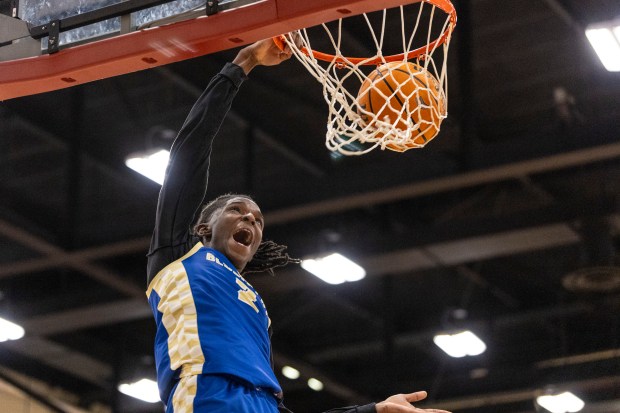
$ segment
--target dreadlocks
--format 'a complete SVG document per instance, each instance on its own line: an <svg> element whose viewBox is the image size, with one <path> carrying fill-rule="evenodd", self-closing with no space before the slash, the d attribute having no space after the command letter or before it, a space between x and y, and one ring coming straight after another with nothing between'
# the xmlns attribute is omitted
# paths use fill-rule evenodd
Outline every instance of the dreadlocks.
<svg viewBox="0 0 620 413"><path fill-rule="evenodd" d="M278 244L272 241L262 241L259 246L251 261L247 263L242 272L243 274L261 272L267 272L271 275L274 275L273 268L284 266L290 263L298 263L302 261L291 257L286 252L287 246ZM246 198L254 202L250 196L241 194L223 194L211 201L203 207L198 220L193 230L196 235L198 225L209 221L215 212L226 205L227 201L233 198L240 197Z"/></svg>
<svg viewBox="0 0 620 413"><path fill-rule="evenodd" d="M274 276L273 268L284 266L290 263L300 263L301 260L290 257L285 251L287 246L278 244L272 241L262 241L251 261L247 264L243 271L244 274L249 273L263 272L265 271Z"/></svg>

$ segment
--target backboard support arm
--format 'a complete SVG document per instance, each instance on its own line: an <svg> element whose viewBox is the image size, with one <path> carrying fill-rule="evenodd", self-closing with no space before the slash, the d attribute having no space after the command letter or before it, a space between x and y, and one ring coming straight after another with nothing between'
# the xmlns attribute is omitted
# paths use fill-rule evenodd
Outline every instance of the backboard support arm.
<svg viewBox="0 0 620 413"><path fill-rule="evenodd" d="M36 53L30 56L36 58L22 58L0 61L0 100L8 99L56 90L89 82L168 64L244 45L263 39L337 19L346 15L353 15L399 5L403 3L415 3L421 0L325 0L241 0L220 2L216 14L198 17L109 37L86 43L59 47L58 53L48 54ZM89 20L110 18L111 15L122 15L146 6L165 3L160 0L132 0L119 3L123 9L106 9L105 16L89 15ZM69 18L60 21L60 32L85 24L84 20ZM33 27L30 35L41 38L49 28Z"/></svg>

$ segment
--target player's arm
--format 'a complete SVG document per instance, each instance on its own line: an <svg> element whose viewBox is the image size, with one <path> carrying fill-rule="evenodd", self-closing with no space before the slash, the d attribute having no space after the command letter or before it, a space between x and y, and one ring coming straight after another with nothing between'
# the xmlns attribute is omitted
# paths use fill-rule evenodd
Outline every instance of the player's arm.
<svg viewBox="0 0 620 413"><path fill-rule="evenodd" d="M209 83L206 89L196 102L187 117L172 146L166 177L159 194L154 231L149 256L149 280L165 265L176 258L173 251L176 247L189 241L189 230L197 210L200 206L206 193L211 145L230 107L238 89L245 79L245 72L235 65L227 64Z"/></svg>
<svg viewBox="0 0 620 413"><path fill-rule="evenodd" d="M424 399L428 396L424 390L412 393L394 395L379 403L373 403L362 406L353 406L330 410L324 413L451 413L443 410L433 409L423 409L417 408L411 404Z"/></svg>
<svg viewBox="0 0 620 413"><path fill-rule="evenodd" d="M149 266L149 280L166 264L177 257L172 256L174 248L188 241L188 231L203 200L206 192L212 143L220 128L239 88L251 70L259 65L272 66L290 58L290 52L278 50L272 40L268 39L243 48L232 63L228 63L210 82L189 113L172 146L165 180L160 193L157 207L155 229L151 244ZM166 248L166 252L153 257L156 252Z"/></svg>

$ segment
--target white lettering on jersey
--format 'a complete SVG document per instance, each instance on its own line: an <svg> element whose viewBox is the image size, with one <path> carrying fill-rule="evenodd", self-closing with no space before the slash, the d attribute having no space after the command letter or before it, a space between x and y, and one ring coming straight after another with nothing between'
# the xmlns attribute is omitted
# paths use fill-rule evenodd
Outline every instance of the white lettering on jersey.
<svg viewBox="0 0 620 413"><path fill-rule="evenodd" d="M210 252L207 252L206 256L206 260L209 261L213 262L223 267L232 272L236 275L239 276L238 272L229 266L225 263L221 262L215 255Z"/></svg>

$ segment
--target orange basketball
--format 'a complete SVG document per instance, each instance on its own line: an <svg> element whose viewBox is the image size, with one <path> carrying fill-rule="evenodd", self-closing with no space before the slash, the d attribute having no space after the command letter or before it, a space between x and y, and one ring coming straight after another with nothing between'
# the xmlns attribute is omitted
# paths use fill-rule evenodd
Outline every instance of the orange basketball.
<svg viewBox="0 0 620 413"><path fill-rule="evenodd" d="M381 120L386 121L402 131L412 128L411 142L402 145L388 144L388 148L397 151L403 151L424 145L436 136L441 122L446 115L446 99L437 79L421 66L410 62L391 62L380 66L369 75L360 88L357 98L359 114L366 126L372 127L374 122Z"/></svg>

